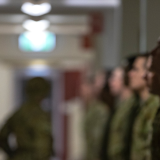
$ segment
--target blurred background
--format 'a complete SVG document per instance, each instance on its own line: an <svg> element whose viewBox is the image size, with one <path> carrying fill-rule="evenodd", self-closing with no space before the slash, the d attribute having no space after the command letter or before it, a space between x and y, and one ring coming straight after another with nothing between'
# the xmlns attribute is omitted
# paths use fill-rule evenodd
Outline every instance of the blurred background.
<svg viewBox="0 0 160 160"><path fill-rule="evenodd" d="M0 106L0 127L5 123L7 119L25 99L24 90L24 86L29 78L40 76L46 78L52 86L50 96L44 102L45 109L50 111L52 118L52 125L54 140L54 146L56 153L55 158L59 160L69 160L71 155L69 149L70 144L71 130L74 132L74 125L70 119L71 109L66 105L70 105L71 101L80 96L80 85L84 75L89 74L101 69L106 72L120 64L123 60L123 58L134 54L140 52L150 51L154 46L160 32L160 21L158 17L160 14L160 0L151 1L143 0L66 0L0 0ZM1 153L2 160L4 155Z"/></svg>

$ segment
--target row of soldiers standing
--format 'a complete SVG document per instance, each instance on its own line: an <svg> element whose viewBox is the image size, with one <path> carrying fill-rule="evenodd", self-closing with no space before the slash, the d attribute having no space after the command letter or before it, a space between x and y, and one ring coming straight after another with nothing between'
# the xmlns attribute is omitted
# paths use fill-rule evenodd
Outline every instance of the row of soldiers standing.
<svg viewBox="0 0 160 160"><path fill-rule="evenodd" d="M101 99L98 97L102 86L103 77L99 79L89 79L85 83L86 87L81 87L85 90L84 95L87 108L86 114L84 120L84 130L86 141L86 152L85 160L160 160L160 116L159 99L156 95L160 96L160 42L158 42L158 46L149 54L134 56L133 66L118 67L113 71L109 80L109 88L112 95L106 92L101 95ZM7 154L9 160L48 160L53 154L52 144L51 125L48 113L43 110L40 105L42 100L46 97L50 88L48 82L41 78L33 78L28 83L26 89L27 98L20 108L8 120L1 130L0 135L0 146ZM17 144L14 148L10 145L8 139L11 133L16 136ZM114 107L110 107L113 105L112 100L112 96L114 97Z"/></svg>
<svg viewBox="0 0 160 160"><path fill-rule="evenodd" d="M158 47L148 54L139 54L135 56L128 60L129 64L122 67L118 67L113 70L108 82L109 82L109 89L114 98L114 107L110 108L108 104L104 105L101 102L98 98L90 103L89 103L87 112L85 120L85 133L87 145L87 153L86 160L160 160L160 146L159 139L160 133L159 98L157 95L160 95L160 67L159 63L160 59L157 58L157 55L160 55L159 46L158 43Z"/></svg>

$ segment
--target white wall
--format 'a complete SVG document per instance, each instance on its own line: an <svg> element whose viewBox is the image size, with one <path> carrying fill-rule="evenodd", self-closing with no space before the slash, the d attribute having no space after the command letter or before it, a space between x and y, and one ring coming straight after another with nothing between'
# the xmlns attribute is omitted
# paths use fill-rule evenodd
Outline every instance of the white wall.
<svg viewBox="0 0 160 160"><path fill-rule="evenodd" d="M122 33L122 40L121 55L125 56L123 57L139 52L139 43L140 31L139 27L140 19L140 0L123 0L123 10ZM152 1L148 0L147 3L147 34L146 32L147 40L147 51L149 51L153 49L157 42L157 40L160 35L160 22L159 18L160 12L159 5L160 7L160 0L156 0Z"/></svg>
<svg viewBox="0 0 160 160"><path fill-rule="evenodd" d="M160 12L160 0L148 1L150 0L148 0L147 7L147 49L148 51L152 50L155 46L157 42L158 37L160 36L160 22L159 18Z"/></svg>
<svg viewBox="0 0 160 160"><path fill-rule="evenodd" d="M120 54L120 47L121 29L121 6L119 6L119 7L111 9L109 9L106 13L104 17L104 23L105 23L104 27L104 31L102 37L102 44L103 42L102 50L103 52L101 60L102 66L105 68L111 68L116 66L119 64L121 55Z"/></svg>
<svg viewBox="0 0 160 160"><path fill-rule="evenodd" d="M0 128L1 128L7 119L13 111L15 107L14 104L14 72L12 66L9 65L5 63L0 61ZM5 154L0 150L0 160L5 160L6 158Z"/></svg>
<svg viewBox="0 0 160 160"><path fill-rule="evenodd" d="M121 6L118 7L109 9L103 12L104 18L104 27L102 33L94 35L94 42L96 55L95 64L97 68L101 67L107 69L113 68L119 64L121 55L120 54L120 49L121 31Z"/></svg>
<svg viewBox="0 0 160 160"><path fill-rule="evenodd" d="M11 113L12 113L15 106L14 105L14 75L13 75L14 73L12 68L13 67L3 62L0 62L0 128L8 117Z"/></svg>
<svg viewBox="0 0 160 160"><path fill-rule="evenodd" d="M129 56L129 55L137 53L139 50L139 25L140 7L140 0L123 0L122 3L122 31L121 48L121 56L124 57Z"/></svg>

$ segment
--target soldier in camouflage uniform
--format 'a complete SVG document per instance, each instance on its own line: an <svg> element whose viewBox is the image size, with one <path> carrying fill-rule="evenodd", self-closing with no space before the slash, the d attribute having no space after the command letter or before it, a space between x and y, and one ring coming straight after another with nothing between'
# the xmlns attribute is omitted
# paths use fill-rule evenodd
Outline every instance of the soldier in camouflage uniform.
<svg viewBox="0 0 160 160"><path fill-rule="evenodd" d="M133 134L131 155L131 159L134 160L151 160L151 147L150 149L152 134L153 134L152 130L153 130L152 126L154 118L158 109L159 100L158 97L154 96L155 95L150 95L150 97L145 102L141 104L141 108L135 121L133 129Z"/></svg>
<svg viewBox="0 0 160 160"><path fill-rule="evenodd" d="M112 74L110 81L110 89L113 95L115 95L118 99L116 103L115 110L115 112L112 118L111 125L109 133L109 142L107 151L107 155L109 160L125 160L127 156L128 153L126 153L127 151L128 138L128 134L130 127L131 121L132 119L130 118L134 108L136 105L136 98L128 86L128 80L127 73L128 75L128 70L121 68L116 68Z"/></svg>
<svg viewBox="0 0 160 160"><path fill-rule="evenodd" d="M11 116L3 127L0 132L0 147L7 153L8 157L9 160L48 160L50 157L52 153L52 144L51 127L51 123L49 114L42 110L40 104L40 103L48 93L49 89L49 86L47 82L42 78L37 77L30 80L29 81L26 88L27 97L28 97L27 101ZM8 141L9 137L12 133L15 136L17 144L16 148L12 148L9 143Z"/></svg>
<svg viewBox="0 0 160 160"><path fill-rule="evenodd" d="M98 99L98 94L101 88L100 85L96 85L102 80L99 81L98 79L94 77L95 78L89 79L91 80L87 79L85 83L86 83L88 90L90 90L90 96L86 96L91 98L89 99L86 105L87 109L84 120L84 133L86 144L86 160L98 160L99 158L101 144L102 138L104 131L105 124L109 116L109 111L108 107L99 100ZM98 80L98 82L96 81Z"/></svg>
<svg viewBox="0 0 160 160"><path fill-rule="evenodd" d="M132 139L131 154L130 156L131 160L151 160L151 147L150 149L152 134L153 134L152 130L152 126L154 118L158 109L158 106L159 102L158 97L154 96L150 94L149 93L146 80L145 81L144 77L146 73L146 69L145 66L148 55L141 55L136 58L132 71L129 73L130 79L130 85L132 89L136 91L140 98L140 105L137 116L134 123L132 131Z"/></svg>
<svg viewBox="0 0 160 160"><path fill-rule="evenodd" d="M148 60L147 65L148 72L147 73L146 77L150 91L150 92L159 96L160 96L160 64L159 66L160 58L160 40L158 40L158 43L156 47L151 53L151 55ZM153 133L152 137L151 150L152 160L159 160L160 158L160 108L159 108L157 113L153 122Z"/></svg>

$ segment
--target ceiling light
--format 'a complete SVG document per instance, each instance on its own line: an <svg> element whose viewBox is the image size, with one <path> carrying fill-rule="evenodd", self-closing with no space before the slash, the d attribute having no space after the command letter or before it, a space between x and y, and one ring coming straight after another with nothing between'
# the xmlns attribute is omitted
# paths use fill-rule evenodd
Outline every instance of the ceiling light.
<svg viewBox="0 0 160 160"><path fill-rule="evenodd" d="M40 71L48 69L48 66L46 65L41 64L35 64L37 65L32 65L31 64L30 69L37 71Z"/></svg>
<svg viewBox="0 0 160 160"><path fill-rule="evenodd" d="M56 45L56 35L52 33L48 32L26 32L22 33L19 37L19 47L22 51L27 52L50 52L55 49Z"/></svg>
<svg viewBox="0 0 160 160"><path fill-rule="evenodd" d="M40 16L45 14L51 11L51 5L49 3L35 4L28 2L27 2L23 4L21 8L21 11L29 15L34 16Z"/></svg>
<svg viewBox="0 0 160 160"><path fill-rule="evenodd" d="M23 27L27 30L31 32L39 32L44 31L49 27L50 23L48 20L43 20L37 21L31 20L27 20L23 23Z"/></svg>
<svg viewBox="0 0 160 160"><path fill-rule="evenodd" d="M38 76L42 77L41 76L43 77L44 76L49 76L51 74L50 71L50 67L48 65L42 64L31 64L27 67L26 74L29 76L35 76L33 77Z"/></svg>
<svg viewBox="0 0 160 160"><path fill-rule="evenodd" d="M37 60L33 60L30 62L30 66L37 65L47 65L47 61L42 59L35 59Z"/></svg>

